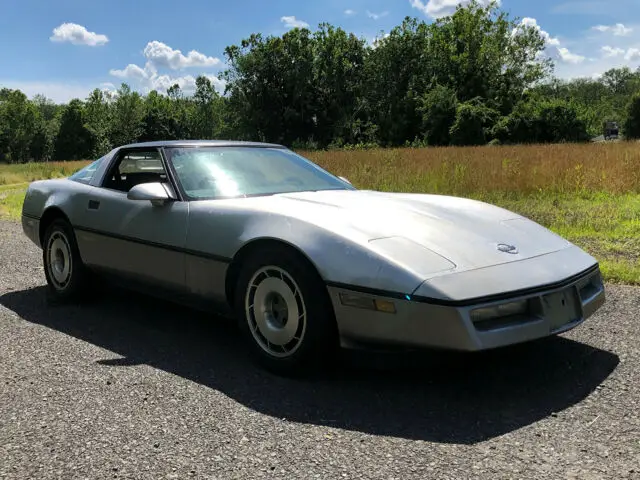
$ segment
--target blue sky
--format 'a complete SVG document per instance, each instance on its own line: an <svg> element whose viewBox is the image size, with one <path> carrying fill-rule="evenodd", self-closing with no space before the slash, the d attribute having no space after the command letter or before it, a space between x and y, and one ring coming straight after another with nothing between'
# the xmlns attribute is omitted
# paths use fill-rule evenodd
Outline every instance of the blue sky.
<svg viewBox="0 0 640 480"><path fill-rule="evenodd" d="M313 29L318 23L326 21L371 40L382 31L387 32L407 15L430 21L451 11L460 0L245 0L239 2L214 0L164 1L150 0L4 0L0 22L0 85L21 89L30 96L40 92L57 101L66 101L74 97L84 98L94 87L113 89L124 80L141 93L154 88L164 92L167 85L177 82L187 90L192 89L196 75L206 74L222 89L216 76L224 67L224 47L238 43L253 32L280 35L293 25L310 25ZM533 25L537 25L548 39L546 53L556 60L556 74L561 77L595 76L612 67L628 65L636 69L640 64L640 0L501 0L501 8Z"/></svg>

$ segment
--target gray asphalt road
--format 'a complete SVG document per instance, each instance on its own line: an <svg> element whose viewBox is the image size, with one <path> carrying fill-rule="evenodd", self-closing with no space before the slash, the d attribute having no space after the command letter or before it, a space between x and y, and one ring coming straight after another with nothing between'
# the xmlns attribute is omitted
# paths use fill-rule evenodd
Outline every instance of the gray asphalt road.
<svg viewBox="0 0 640 480"><path fill-rule="evenodd" d="M153 299L142 299L109 289L102 298L82 306L49 306L45 300L39 250L25 240L17 224L0 222L0 478L20 479L297 478L496 479L509 478L640 479L640 289L609 286L607 306L587 324L559 338L478 356L429 354L411 355L348 355L341 370L311 381L291 380L268 375L248 362L234 330L223 322Z"/></svg>

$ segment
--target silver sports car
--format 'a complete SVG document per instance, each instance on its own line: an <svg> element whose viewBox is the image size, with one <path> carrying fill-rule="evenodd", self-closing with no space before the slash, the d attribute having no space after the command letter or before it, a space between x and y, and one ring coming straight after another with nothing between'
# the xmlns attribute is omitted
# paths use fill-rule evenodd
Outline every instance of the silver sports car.
<svg viewBox="0 0 640 480"><path fill-rule="evenodd" d="M31 182L23 204L22 223L25 234L43 250L44 269L50 292L59 300L80 298L95 277L110 277L134 289L236 317L251 350L265 367L284 373L302 370L327 361L333 348L374 346L431 347L471 351L510 345L564 332L580 324L604 303L604 288L597 260L576 246L523 216L479 201L438 195L362 191L281 145L228 141L166 141L133 144L118 148L67 178Z"/></svg>

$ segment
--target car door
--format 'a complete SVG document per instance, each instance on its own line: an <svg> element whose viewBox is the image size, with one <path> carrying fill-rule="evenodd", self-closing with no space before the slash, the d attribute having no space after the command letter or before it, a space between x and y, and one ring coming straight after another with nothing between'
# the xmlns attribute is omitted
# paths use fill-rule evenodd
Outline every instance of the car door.
<svg viewBox="0 0 640 480"><path fill-rule="evenodd" d="M87 196L81 215L80 227L77 234L82 245L83 260L89 265L126 278L175 290L185 290L185 259L184 250L188 218L188 203L180 201L175 193L176 199L163 205L153 205L149 200L132 200L127 198L128 191L134 186L142 183L159 182L166 184L171 192L176 192L171 185L160 151L154 148L121 150L105 175L102 183Z"/></svg>

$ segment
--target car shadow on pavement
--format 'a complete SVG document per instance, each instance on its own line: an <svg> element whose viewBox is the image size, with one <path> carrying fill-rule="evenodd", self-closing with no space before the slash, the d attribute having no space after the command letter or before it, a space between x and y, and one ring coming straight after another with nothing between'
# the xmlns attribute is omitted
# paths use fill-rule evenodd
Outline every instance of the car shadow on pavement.
<svg viewBox="0 0 640 480"><path fill-rule="evenodd" d="M458 354L438 352L380 354L363 352L345 354L342 367L319 378L307 379L289 379L269 374L253 364L242 347L240 336L231 323L168 302L117 290L106 292L102 298L80 305L52 306L47 302L44 286L32 289L7 293L0 297L0 303L27 321L45 326L111 351L123 358L106 358L98 362L106 368L125 368L131 365L146 364L217 390L255 411L285 420L333 427L373 434L448 443L473 444L524 427L580 402L611 374L620 361L615 354L560 337L480 354Z"/></svg>

